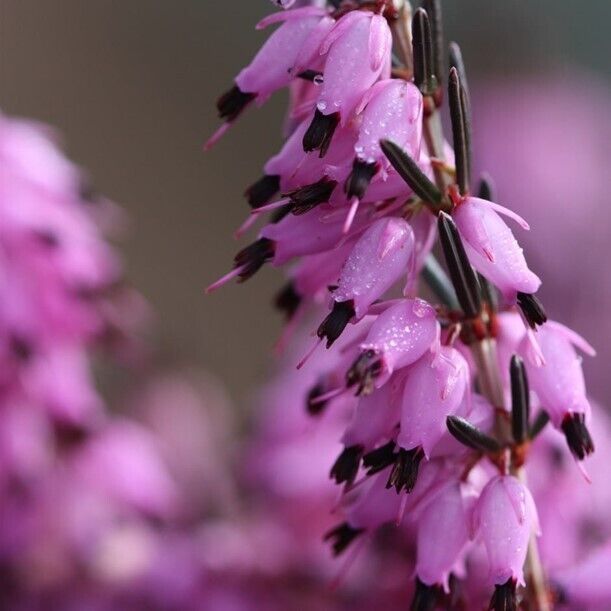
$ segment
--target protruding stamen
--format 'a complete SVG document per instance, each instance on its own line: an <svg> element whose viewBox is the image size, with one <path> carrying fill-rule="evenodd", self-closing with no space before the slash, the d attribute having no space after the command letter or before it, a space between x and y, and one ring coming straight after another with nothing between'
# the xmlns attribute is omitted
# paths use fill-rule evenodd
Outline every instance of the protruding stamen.
<svg viewBox="0 0 611 611"><path fill-rule="evenodd" d="M332 542L332 547L334 555L336 556L340 554L360 535L365 531L361 528L354 528L346 522L343 522L326 533L323 540Z"/></svg>
<svg viewBox="0 0 611 611"><path fill-rule="evenodd" d="M395 463L390 473L386 488L394 487L398 495L404 488L408 494L412 491L416 484L420 464L425 454L420 446L410 450L400 449L396 456Z"/></svg>
<svg viewBox="0 0 611 611"><path fill-rule="evenodd" d="M518 443L524 442L528 434L530 406L529 389L526 372L523 361L516 354L511 357L510 371L512 402L512 432L514 440Z"/></svg>
<svg viewBox="0 0 611 611"><path fill-rule="evenodd" d="M402 178L414 192L419 197L425 202L433 205L436 211L442 208L441 204L443 197L441 192L437 187L422 171L417 164L403 149L393 142L389 140L381 140L380 143L381 148L388 160Z"/></svg>
<svg viewBox="0 0 611 611"><path fill-rule="evenodd" d="M303 141L303 147L305 152L311 152L315 150L319 150L319 156L324 158L340 120L339 113L334 113L327 115L322 114L317 108L316 110L313 119L304 136Z"/></svg>
<svg viewBox="0 0 611 611"><path fill-rule="evenodd" d="M291 204L291 212L296 215L301 215L311 210L318 205L328 202L338 183L335 181L325 176L316 182L302 187L286 194Z"/></svg>
<svg viewBox="0 0 611 611"><path fill-rule="evenodd" d="M410 607L410 611L434 611L438 601L443 591L441 587L437 585L429 586L425 584L418 578L416 578L416 586L413 599Z"/></svg>
<svg viewBox="0 0 611 611"><path fill-rule="evenodd" d="M302 302L302 297L297 292L293 282L289 282L278 292L274 300L274 304L276 308L285 313L287 320L291 320L299 308Z"/></svg>
<svg viewBox="0 0 611 611"><path fill-rule="evenodd" d="M543 325L547 320L547 315L541 301L533 294L518 292L517 295L517 303L521 310L527 322L533 330L537 326Z"/></svg>
<svg viewBox="0 0 611 611"><path fill-rule="evenodd" d="M414 82L423 95L433 95L437 89L437 80L434 71L435 67L431 27L428 15L424 9L420 8L415 13L412 22L413 48L414 76Z"/></svg>
<svg viewBox="0 0 611 611"><path fill-rule="evenodd" d="M246 266L235 268L207 287L204 291L209 294L220 288L229 282L233 279L239 276L244 270Z"/></svg>
<svg viewBox="0 0 611 611"><path fill-rule="evenodd" d="M299 362L296 367L299 371L307 362L322 343L323 339L322 338L317 340L314 344L307 352L304 356Z"/></svg>
<svg viewBox="0 0 611 611"><path fill-rule="evenodd" d="M450 68L450 75L448 87L450 115L451 119L455 157L457 182L461 194L464 195L468 193L470 188L470 168L471 162L470 139L470 125L469 116L465 105L466 99L462 91L462 87L458 73L455 67Z"/></svg>
<svg viewBox="0 0 611 611"><path fill-rule="evenodd" d="M330 471L330 478L335 480L337 484L347 483L349 484L353 483L357 475L364 449L361 445L355 445L353 446L345 447L336 460Z"/></svg>
<svg viewBox="0 0 611 611"><path fill-rule="evenodd" d="M348 198L357 198L362 199L371 181L379 169L379 164L375 162L368 162L357 159L354 159L352 170L345 183L344 188Z"/></svg>
<svg viewBox="0 0 611 611"><path fill-rule="evenodd" d="M370 476L375 474L383 470L394 463L396 458L395 451L396 445L394 441L389 441L388 443L369 452L363 456L363 464L367 469L367 475Z"/></svg>
<svg viewBox="0 0 611 611"><path fill-rule="evenodd" d="M342 232L344 235L348 234L352 226L354 219L356 216L360 204L360 200L358 197L354 197L350 204L349 210L343 225Z"/></svg>
<svg viewBox="0 0 611 611"><path fill-rule="evenodd" d="M517 588L517 584L515 579L511 578L508 581L501 585L496 585L489 607L489 611L518 611Z"/></svg>
<svg viewBox="0 0 611 611"><path fill-rule="evenodd" d="M258 207L251 210L251 215L256 217L262 214L284 208L289 206L291 202L290 198L286 197L279 200Z"/></svg>
<svg viewBox="0 0 611 611"><path fill-rule="evenodd" d="M217 101L217 108L220 118L228 122L234 121L242 112L257 96L255 93L242 92L236 84L231 89L224 93Z"/></svg>
<svg viewBox="0 0 611 611"><path fill-rule="evenodd" d="M258 208L268 203L280 189L280 176L276 175L265 175L247 188L244 194L249 204L253 208Z"/></svg>
<svg viewBox="0 0 611 611"><path fill-rule="evenodd" d="M266 262L273 258L275 250L274 242L267 238L260 238L238 252L234 259L235 266L242 269L239 275L240 281L245 281L254 275L263 265Z"/></svg>
<svg viewBox="0 0 611 611"><path fill-rule="evenodd" d="M578 460L582 460L594 451L594 446L593 441L585 423L585 418L584 414L572 413L574 414L567 414L563 419L561 427L567 441L569 448L573 454Z"/></svg>
<svg viewBox="0 0 611 611"><path fill-rule="evenodd" d="M475 273L468 259L457 228L451 218L446 213L440 213L438 221L439 234L446 261L459 302L467 318L476 318L482 310L479 282Z"/></svg>
<svg viewBox="0 0 611 611"><path fill-rule="evenodd" d="M203 149L204 151L208 151L220 141L220 140L230 128L232 124L230 123L223 123L204 144Z"/></svg>
<svg viewBox="0 0 611 611"><path fill-rule="evenodd" d="M483 453L498 453L501 449L500 444L493 438L489 436L462 417L452 415L447 417L446 422L447 427L452 436L465 446Z"/></svg>
<svg viewBox="0 0 611 611"><path fill-rule="evenodd" d="M326 345L328 349L340 336L349 322L355 315L353 300L341 302L334 302L333 309L320 325L317 331L318 338L326 338Z"/></svg>
<svg viewBox="0 0 611 611"><path fill-rule="evenodd" d="M348 388L357 385L357 395L367 395L372 393L374 389L374 380L379 376L383 369L383 364L382 360L377 352L373 350L366 350L358 356L346 374L346 384Z"/></svg>

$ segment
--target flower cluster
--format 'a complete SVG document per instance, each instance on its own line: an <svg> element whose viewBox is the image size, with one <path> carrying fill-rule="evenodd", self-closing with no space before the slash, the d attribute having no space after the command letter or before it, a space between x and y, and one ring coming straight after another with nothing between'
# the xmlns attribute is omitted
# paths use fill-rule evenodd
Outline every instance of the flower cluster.
<svg viewBox="0 0 611 611"><path fill-rule="evenodd" d="M120 260L101 232L120 221L116 208L88 189L81 172L63 156L50 129L41 125L0 115L0 513L0 573L3 585L0 595L1 608L101 608L107 599L109 609L115 588L140 569L143 548L152 534L148 521L166 519L176 509L177 490L159 454L158 442L141 425L122 417L110 417L97 390L91 364L95 348L111 349L118 358L131 359L140 353L130 333L147 311L141 299L123 285Z"/></svg>
<svg viewBox="0 0 611 611"><path fill-rule="evenodd" d="M563 435L576 461L582 461L595 450L590 430L590 413L579 353L594 354L588 343L562 324L550 321L535 294L542 283L531 269L505 217L528 230L525 220L495 202L490 182L482 180L474 197L471 188L471 104L460 48L450 44L450 70L444 69L440 4L429 0L410 17L408 4L388 1L348 1L328 3L279 3L285 9L263 20L259 27L280 24L248 66L240 72L233 87L218 100L218 111L225 123L208 144L216 142L249 106L262 104L276 89L291 88L287 139L280 152L266 163L263 177L245 191L252 213L237 233L244 234L261 216L272 213L255 241L237 254L233 271L208 288L212 291L233 278L247 280L265 264L280 266L294 261L276 304L287 314L289 331L308 314L321 315L316 334L318 338L298 365L302 369L324 342L331 355L306 397L306 408L313 417L348 406L351 416L342 433L343 449L331 467L330 476L342 487L341 520L325 537L338 555L386 523L408 521L415 529L415 609L431 609L445 597L459 597L460 582L488 591L493 609L516 609L523 602L539 609L550 609L550 586L542 569L535 537L540 533L536 504L526 482L533 443L548 424ZM444 139L439 109L448 97L454 151ZM437 304L416 296L420 277L424 279ZM431 253L439 240L449 277ZM486 550L487 572L478 563L479 549Z"/></svg>

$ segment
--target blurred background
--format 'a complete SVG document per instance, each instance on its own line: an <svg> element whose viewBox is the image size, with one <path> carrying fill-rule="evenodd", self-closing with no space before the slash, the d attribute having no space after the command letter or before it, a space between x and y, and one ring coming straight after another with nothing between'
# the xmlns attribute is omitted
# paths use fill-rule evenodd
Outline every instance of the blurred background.
<svg viewBox="0 0 611 611"><path fill-rule="evenodd" d="M280 117L286 100L279 94L262 111L248 113L213 151L204 155L201 145L218 125L213 103L266 37L252 26L273 8L267 0L218 1L212 0L86 0L0 0L0 107L9 114L35 118L56 126L65 137L69 155L90 172L95 187L125 207L130 219L129 231L122 244L130 281L148 298L158 317L154 332L161 365L203 367L220 378L241 406L268 366L269 350L278 333L281 319L269 308L270 296L281 281L279 274L265 268L255 281L240 287L233 285L207 298L202 289L228 269L238 246L230 236L246 214L242 190L260 175L263 162L280 145ZM607 31L611 10L609 0L591 0L579 4L556 0L487 2L483 0L465 0L445 5L446 35L462 45L475 98L475 129L479 167L490 169L498 181L500 202L519 210L530 219L538 252L526 246L554 304L550 312L589 336L602 354L597 364L589 364L594 394L604 399L609 330L607 303L611 305L611 280L605 271L610 213L604 190L609 156L609 80L611 76L611 40ZM556 213L570 216L564 234L540 238ZM546 265L555 272L548 278ZM563 300L566 307L553 309Z"/></svg>

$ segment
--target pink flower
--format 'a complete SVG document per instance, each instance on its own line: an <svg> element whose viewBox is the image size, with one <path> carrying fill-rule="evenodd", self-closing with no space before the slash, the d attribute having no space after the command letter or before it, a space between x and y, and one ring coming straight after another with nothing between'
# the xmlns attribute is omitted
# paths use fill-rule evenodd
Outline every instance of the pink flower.
<svg viewBox="0 0 611 611"><path fill-rule="evenodd" d="M432 497L422 510L418 523L416 574L421 581L428 586L442 586L445 591L449 590L448 580L451 572L456 572L463 552L469 540L468 527L468 509L464 500L460 485L456 482L448 485L440 492Z"/></svg>
<svg viewBox="0 0 611 611"><path fill-rule="evenodd" d="M337 125L346 125L365 92L382 76L388 77L390 69L390 56L392 41L390 29L385 19L379 15L364 11L351 11L337 21L323 42L321 48L321 54L328 54L323 71L323 82L316 106L316 112L303 141L305 151L320 150L323 157Z"/></svg>
<svg viewBox="0 0 611 611"><path fill-rule="evenodd" d="M509 583L524 585L523 567L527 552L529 539L533 531L538 530L536 509L531 495L527 488L514 477L498 475L492 478L481 493L473 514L473 532L484 545L487 552L491 582L498 586L504 586Z"/></svg>
<svg viewBox="0 0 611 611"><path fill-rule="evenodd" d="M473 266L496 286L507 299L514 299L517 292L528 293L535 293L542 282L527 266L522 250L508 227L500 217L498 211L505 213L504 209L485 200L470 197L459 204L452 217L455 221L463 238L466 251ZM515 219L517 215L510 215Z"/></svg>
<svg viewBox="0 0 611 611"><path fill-rule="evenodd" d="M397 441L398 445L407 450L421 448L427 458L446 432L446 418L450 415L454 415L462 404L470 379L469 368L465 360L457 350L449 347L442 347L437 354L426 354L410 368L404 389L400 431Z"/></svg>

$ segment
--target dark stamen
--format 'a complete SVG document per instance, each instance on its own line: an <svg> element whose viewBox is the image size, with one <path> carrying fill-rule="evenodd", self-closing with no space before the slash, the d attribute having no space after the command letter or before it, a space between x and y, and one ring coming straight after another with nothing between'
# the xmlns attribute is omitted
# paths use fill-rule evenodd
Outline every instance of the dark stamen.
<svg viewBox="0 0 611 611"><path fill-rule="evenodd" d="M274 306L286 315L287 320L291 320L297 311L302 302L302 298L297 292L293 282L289 282L278 292L274 300Z"/></svg>
<svg viewBox="0 0 611 611"><path fill-rule="evenodd" d="M543 325L547 320L547 315L541 301L533 294L518 292L517 295L517 303L529 325L534 329L538 325Z"/></svg>
<svg viewBox="0 0 611 611"><path fill-rule="evenodd" d="M280 189L280 176L276 175L264 175L263 177L248 187L244 194L251 208L256 209L270 202L271 200Z"/></svg>
<svg viewBox="0 0 611 611"><path fill-rule="evenodd" d="M320 381L310 389L306 398L306 410L309 415L313 416L317 416L323 413L329 401L317 401L318 397L324 394L329 390L322 381Z"/></svg>
<svg viewBox="0 0 611 611"><path fill-rule="evenodd" d="M363 456L363 464L367 469L367 475L370 476L375 474L383 470L394 463L396 458L395 451L396 445L394 441L389 441L388 443L373 450Z"/></svg>
<svg viewBox="0 0 611 611"><path fill-rule="evenodd" d="M364 529L351 527L346 521L333 528L325 534L323 540L332 542L333 554L336 556L342 553L352 542L355 539L364 532Z"/></svg>
<svg viewBox="0 0 611 611"><path fill-rule="evenodd" d="M270 240L266 238L260 238L240 251L234 258L235 266L243 268L239 275L239 281L245 281L254 275L263 265L266 262L273 258L274 254L274 243Z"/></svg>
<svg viewBox="0 0 611 611"><path fill-rule="evenodd" d="M414 160L400 147L393 142L388 140L381 140L380 143L381 148L388 160L401 177L415 193L419 197L425 202L434 205L433 208L437 210L441 209L442 197L442 193L437 187L422 171Z"/></svg>
<svg viewBox="0 0 611 611"><path fill-rule="evenodd" d="M383 369L383 361L375 350L367 350L359 355L346 374L346 383L348 388L358 385L356 395L367 395L372 393L374 389L374 380L379 376Z"/></svg>
<svg viewBox="0 0 611 611"><path fill-rule="evenodd" d="M379 166L376 162L370 163L358 159L354 159L352 171L347 179L344 187L348 198L356 197L362 199L371 181L378 171Z"/></svg>
<svg viewBox="0 0 611 611"><path fill-rule="evenodd" d="M449 98L449 104L454 146L457 183L461 194L465 195L469 192L470 184L470 166L471 162L470 141L470 127L468 115L465 106L466 102L462 92L462 88L459 76L455 67L450 68L450 75L448 88Z"/></svg>
<svg viewBox="0 0 611 611"><path fill-rule="evenodd" d="M358 473L361 458L364 450L363 446L357 445L345 447L336 460L330 471L330 478L335 480L337 484L347 483L349 484L353 483Z"/></svg>
<svg viewBox="0 0 611 611"><path fill-rule="evenodd" d="M290 210L293 214L298 215L304 214L319 205L328 202L338 182L325 176L316 182L305 186L285 194L286 197L290 198Z"/></svg>
<svg viewBox="0 0 611 611"><path fill-rule="evenodd" d="M594 451L594 446L593 441L585 423L585 418L583 414L567 414L563 419L561 427L563 431L569 447L574 456L582 460Z"/></svg>
<svg viewBox="0 0 611 611"><path fill-rule="evenodd" d="M440 213L438 221L439 234L447 265L458 299L465 314L469 318L476 318L482 310L479 284L476 275L468 259L457 228L451 218L444 213Z"/></svg>
<svg viewBox="0 0 611 611"><path fill-rule="evenodd" d="M414 596L410 607L410 611L434 611L439 598L443 591L441 587L437 585L429 586L424 583L418 578L416 578L416 586Z"/></svg>
<svg viewBox="0 0 611 611"><path fill-rule="evenodd" d="M512 577L508 581L501 585L496 585L489 607L489 611L518 611L517 591L516 582Z"/></svg>
<svg viewBox="0 0 611 611"><path fill-rule="evenodd" d="M485 453L489 452L494 453L500 451L501 447L497 441L476 427L464 418L457 416L448 416L446 420L446 425L452 436L464 445L472 449Z"/></svg>
<svg viewBox="0 0 611 611"><path fill-rule="evenodd" d="M390 473L386 488L394 487L398 495L404 488L408 494L413 490L417 480L420 463L424 457L423 449L420 446L410 450L406 450L401 448L396 456L395 463Z"/></svg>
<svg viewBox="0 0 611 611"><path fill-rule="evenodd" d="M318 338L326 338L326 345L328 349L340 336L349 322L355 315L354 304L352 300L341 302L334 302L333 309L320 325L317 331Z"/></svg>
<svg viewBox="0 0 611 611"><path fill-rule="evenodd" d="M530 440L535 439L538 435L545 427L549 423L550 419L549 414L544 410L540 410L534 420L530 427L529 434Z"/></svg>
<svg viewBox="0 0 611 611"><path fill-rule="evenodd" d="M528 381L524 364L521 358L514 354L511 359L510 371L512 402L512 432L514 440L518 443L523 443L527 436L529 424L530 405Z"/></svg>
<svg viewBox="0 0 611 611"><path fill-rule="evenodd" d="M217 108L220 118L228 122L234 121L242 112L246 107L251 102L256 98L257 94L253 93L242 92L237 85L235 85L220 97L217 102Z"/></svg>
<svg viewBox="0 0 611 611"><path fill-rule="evenodd" d="M433 95L437 88L437 81L434 71L435 67L434 64L433 47L431 27L428 15L426 11L421 8L416 10L412 22L413 48L414 78L414 82L423 95Z"/></svg>
<svg viewBox="0 0 611 611"><path fill-rule="evenodd" d="M321 158L325 156L340 119L339 113L334 113L327 115L323 115L317 108L316 110L313 119L304 136L303 141L303 147L305 152L311 152L315 150L319 150L319 155Z"/></svg>

